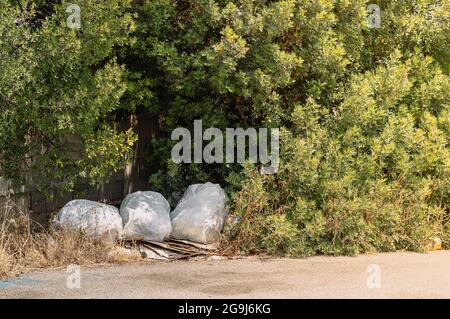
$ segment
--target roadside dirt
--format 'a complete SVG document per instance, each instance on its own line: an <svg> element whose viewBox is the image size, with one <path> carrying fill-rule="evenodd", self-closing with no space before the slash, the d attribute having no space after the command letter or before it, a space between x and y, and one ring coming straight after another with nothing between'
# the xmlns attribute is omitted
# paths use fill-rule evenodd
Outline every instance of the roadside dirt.
<svg viewBox="0 0 450 319"><path fill-rule="evenodd" d="M91 268L81 268L80 289L68 289L67 282L70 274L64 270L39 273L30 273L9 281L0 281L0 298L450 298L450 251L439 251L426 254L402 253L379 254L355 257L316 257L305 259L262 259L254 258L234 260L158 262L140 264L111 265Z"/></svg>

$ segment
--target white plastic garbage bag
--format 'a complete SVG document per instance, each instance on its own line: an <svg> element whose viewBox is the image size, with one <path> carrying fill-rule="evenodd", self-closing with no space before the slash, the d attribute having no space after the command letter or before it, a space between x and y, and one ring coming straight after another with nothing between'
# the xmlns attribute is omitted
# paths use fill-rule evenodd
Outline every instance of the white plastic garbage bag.
<svg viewBox="0 0 450 319"><path fill-rule="evenodd" d="M86 233L87 236L114 241L122 234L122 220L116 207L87 200L73 200L68 203L60 210L55 219L55 224L61 228L73 230L80 230Z"/></svg>
<svg viewBox="0 0 450 319"><path fill-rule="evenodd" d="M123 220L124 226L124 237L129 240L136 239L142 239L150 241L155 241L162 242L170 235L172 228L170 217L170 206L168 202L160 193L149 191L144 192L140 191L128 195L122 203L120 210L120 214Z"/></svg>
<svg viewBox="0 0 450 319"><path fill-rule="evenodd" d="M175 209L171 212L172 226L172 237L179 239L183 239L204 244L210 244L218 241L223 228L224 222L227 215L227 197L223 189L218 184L207 183L203 184L196 184L189 186Z"/></svg>

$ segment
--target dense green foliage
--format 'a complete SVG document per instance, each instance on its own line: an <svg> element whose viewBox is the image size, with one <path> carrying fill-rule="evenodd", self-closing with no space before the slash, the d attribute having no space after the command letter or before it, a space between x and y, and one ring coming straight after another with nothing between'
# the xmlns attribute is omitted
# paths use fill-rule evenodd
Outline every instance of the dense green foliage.
<svg viewBox="0 0 450 319"><path fill-rule="evenodd" d="M337 108L331 113L312 99L301 105L297 105L292 115L293 129L283 131L280 171L275 176L263 177L250 171L249 176L235 202L235 212L245 220L236 236L250 250L268 250L273 253L307 255L318 253L333 254L354 254L371 251L392 251L398 249L420 250L426 248L431 238L438 236L448 241L449 223L448 207L450 192L449 114L450 82L437 67L430 67L431 59L415 57L400 63L398 52L382 66L362 75L355 75Z"/></svg>
<svg viewBox="0 0 450 319"><path fill-rule="evenodd" d="M124 11L129 1L116 0L110 1L77 1L83 9L83 26L81 30L66 28L66 20L69 14L65 12L68 3L54 3L50 1L2 1L0 5L0 167L1 175L19 182L33 178L35 183L42 188L48 187L51 182L61 189L70 189L79 178L87 178L97 181L110 175L112 170L121 168L134 141L132 132L118 132L108 124L107 117L120 106L120 100L126 89L123 79L125 71L124 67L118 64L113 55L114 48L129 43L129 35L133 27L132 16ZM35 176L41 177L36 181Z"/></svg>
<svg viewBox="0 0 450 319"><path fill-rule="evenodd" d="M397 0L375 1L381 8L381 28L367 28L367 0L291 0L277 1L255 0L193 0L77 1L83 11L83 27L78 31L62 27L65 3L46 1L9 1L0 9L0 109L0 169L9 177L19 176L26 163L73 185L77 177L103 178L122 165L134 140L132 133L121 133L106 123L120 114L147 110L160 120L161 131L149 151L149 163L155 170L148 187L162 192L174 203L186 186L194 182L215 181L227 187L232 198L233 212L241 221L227 228L228 239L245 252L263 251L286 255L343 254L401 249L423 250L434 236L439 236L449 245L450 163L450 78L450 2L446 0ZM254 166L190 164L174 164L170 158L170 132L177 127L192 127L194 119L202 119L205 127L281 127L280 171L274 175L260 176ZM66 139L69 134L81 138L82 144L76 161L60 149L71 149ZM36 3L21 10L17 3Z"/></svg>
<svg viewBox="0 0 450 319"><path fill-rule="evenodd" d="M142 21L138 25L138 38L147 38L146 42L138 41L133 53L137 57L145 57L133 67L138 71L149 61L154 68L144 79L152 78L154 86L150 109L161 116L167 135L177 126L191 127L194 119L203 118L206 127L266 126L283 128L280 172L273 176L261 176L251 167L245 176L233 166L177 165L170 162L170 141L161 138L153 147L154 162L167 163L151 180L153 186L170 197L180 193L189 183L207 180L226 181L234 200L233 212L242 220L227 233L238 247L247 251L268 251L279 254L305 255L317 253L340 254L401 249L423 250L435 235L448 240L449 170L448 130L449 126L449 1L380 1L382 20L381 29L368 29L366 19L367 1L314 0L310 1L167 1L144 1L140 9Z"/></svg>

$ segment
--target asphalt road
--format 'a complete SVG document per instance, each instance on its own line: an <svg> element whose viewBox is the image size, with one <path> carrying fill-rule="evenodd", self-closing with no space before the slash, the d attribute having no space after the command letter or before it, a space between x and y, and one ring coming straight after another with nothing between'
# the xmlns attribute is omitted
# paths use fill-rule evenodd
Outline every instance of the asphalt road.
<svg viewBox="0 0 450 319"><path fill-rule="evenodd" d="M317 257L305 259L260 259L254 258L234 260L159 262L103 266L80 269L80 288L74 288L78 283L76 268L67 273L66 269L55 271L27 274L9 281L0 281L0 298L450 298L450 251L440 251L426 254L400 253L369 255L354 257Z"/></svg>

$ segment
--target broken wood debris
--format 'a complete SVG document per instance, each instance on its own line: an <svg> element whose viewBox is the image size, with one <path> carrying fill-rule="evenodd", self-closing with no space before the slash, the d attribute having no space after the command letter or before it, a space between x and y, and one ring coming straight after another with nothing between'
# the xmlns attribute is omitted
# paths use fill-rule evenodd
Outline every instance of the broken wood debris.
<svg viewBox="0 0 450 319"><path fill-rule="evenodd" d="M164 242L144 241L140 241L137 243L140 253L146 258L160 260L176 260L187 259L195 257L205 257L213 255L217 248L216 244L205 245L184 240L181 240L170 238Z"/></svg>

